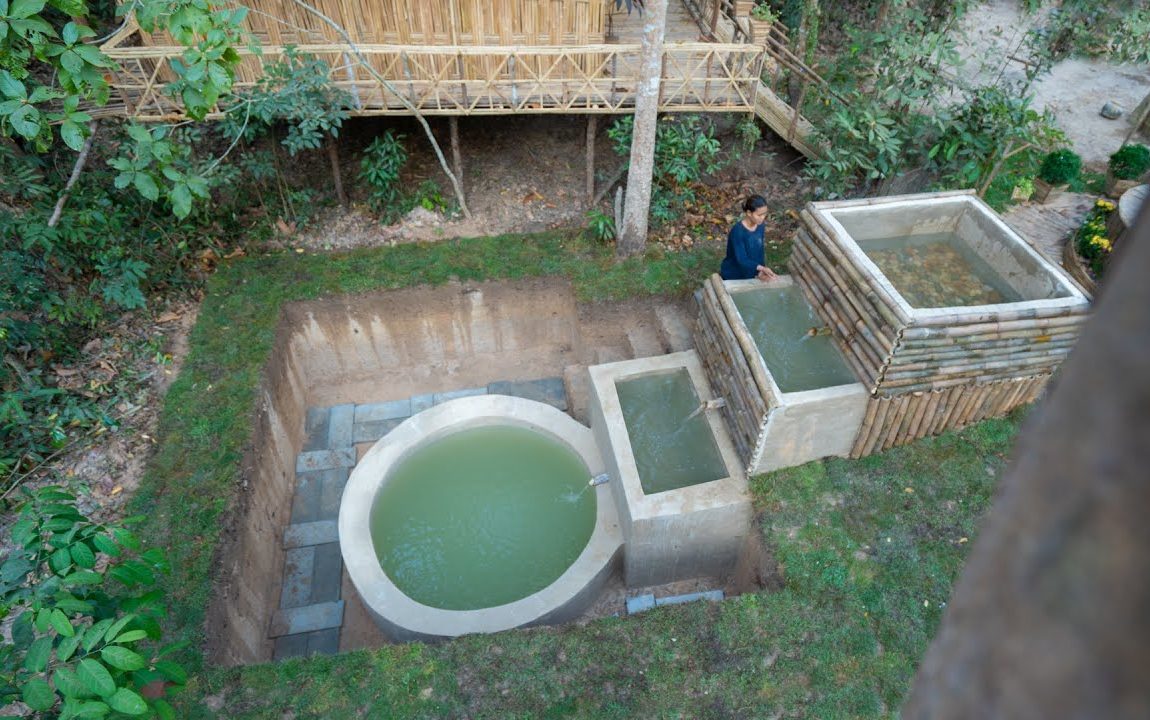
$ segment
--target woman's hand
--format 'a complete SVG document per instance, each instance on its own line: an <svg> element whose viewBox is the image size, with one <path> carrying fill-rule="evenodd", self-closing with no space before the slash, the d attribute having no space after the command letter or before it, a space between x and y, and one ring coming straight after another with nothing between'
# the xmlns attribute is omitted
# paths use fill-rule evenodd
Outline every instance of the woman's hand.
<svg viewBox="0 0 1150 720"><path fill-rule="evenodd" d="M777 277L776 273L768 267L759 264L756 269L757 273L756 275L757 279L764 282L776 279Z"/></svg>

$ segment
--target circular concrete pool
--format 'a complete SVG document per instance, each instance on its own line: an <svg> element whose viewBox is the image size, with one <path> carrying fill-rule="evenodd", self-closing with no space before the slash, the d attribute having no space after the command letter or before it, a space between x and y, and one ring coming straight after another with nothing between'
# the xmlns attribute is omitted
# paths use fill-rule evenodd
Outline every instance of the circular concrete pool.
<svg viewBox="0 0 1150 720"><path fill-rule="evenodd" d="M591 430L551 406L520 398L489 395L452 400L410 418L374 445L353 470L341 502L339 525L341 549L347 570L360 595L380 626L396 639L447 637L571 619L588 606L609 574L622 541L614 506L608 486L588 487L588 479L604 470Z"/></svg>

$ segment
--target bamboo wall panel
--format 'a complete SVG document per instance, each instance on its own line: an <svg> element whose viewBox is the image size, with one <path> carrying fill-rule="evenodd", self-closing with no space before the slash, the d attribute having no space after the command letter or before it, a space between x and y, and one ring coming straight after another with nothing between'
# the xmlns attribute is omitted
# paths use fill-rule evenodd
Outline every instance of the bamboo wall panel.
<svg viewBox="0 0 1150 720"><path fill-rule="evenodd" d="M755 371L761 361L756 349L754 356L748 358L746 346L737 335L742 324L730 316L729 295L717 275L704 285L699 307L696 348L709 381L717 395L726 399L726 406L721 411L733 438L740 458L749 463L759 443L768 414L773 404L769 388L764 392L761 378L757 377Z"/></svg>
<svg viewBox="0 0 1150 720"><path fill-rule="evenodd" d="M1086 304L1073 307L997 306L993 309L978 308L928 317L910 315L885 286L874 281L843 248L829 227L808 209L802 212L789 266L813 308L827 326L851 368L872 394L889 396L963 386L969 384L1046 375L1054 371L1071 350L1087 317Z"/></svg>
<svg viewBox="0 0 1150 720"><path fill-rule="evenodd" d="M406 2L402 0L311 0L316 8L347 30L353 42L360 44L399 44L448 46L463 45L581 45L605 42L607 3L603 0L435 0L429 2ZM264 46L305 45L341 42L341 36L325 22L290 0L244 0L249 12L244 25ZM154 47L174 45L167 32L141 34L142 45Z"/></svg>
<svg viewBox="0 0 1150 720"><path fill-rule="evenodd" d="M864 420L850 457L858 458L951 430L956 430L983 420L1004 415L1015 408L1035 401L1041 394L1050 378L1050 373L1033 376L985 382L968 382L944 389L906 392L899 394L874 396L870 399Z"/></svg>
<svg viewBox="0 0 1150 720"><path fill-rule="evenodd" d="M576 48L545 46L509 47L496 46L443 48L368 44L360 48L367 62L391 87L379 81L342 45L305 45L296 50L328 63L333 84L347 91L357 102L352 114L411 114L411 107L424 114L454 115L558 112L625 113L633 110L640 71L639 45L588 45ZM762 59L762 50L745 44L684 43L665 46L661 111L746 111L753 106ZM175 78L168 63L182 54L182 48L114 47L106 51L119 65L113 82L131 116L141 120L170 120L183 116L181 103L166 92L166 84ZM284 49L272 47L258 55L242 50L234 89L238 94L255 85L264 73L264 65L278 61Z"/></svg>

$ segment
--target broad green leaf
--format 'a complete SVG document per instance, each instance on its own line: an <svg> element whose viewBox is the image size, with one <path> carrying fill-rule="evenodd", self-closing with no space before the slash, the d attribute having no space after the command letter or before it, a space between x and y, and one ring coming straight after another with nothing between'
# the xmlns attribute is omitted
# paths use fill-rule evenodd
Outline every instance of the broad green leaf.
<svg viewBox="0 0 1150 720"><path fill-rule="evenodd" d="M73 635L62 640L56 649L57 660L61 662L65 662L71 658L82 639L82 633L74 633Z"/></svg>
<svg viewBox="0 0 1150 720"><path fill-rule="evenodd" d="M143 699L135 692L127 688L119 688L108 700L108 704L115 710L122 713L130 715L140 715L147 712L147 705Z"/></svg>
<svg viewBox="0 0 1150 720"><path fill-rule="evenodd" d="M112 619L106 619L98 622L87 629L84 633L83 645L85 652L90 652L100 643L108 629L114 622Z"/></svg>
<svg viewBox="0 0 1150 720"><path fill-rule="evenodd" d="M147 665L145 658L133 651L117 645L108 645L101 652L101 657L107 664L120 670L129 671L139 670Z"/></svg>
<svg viewBox="0 0 1150 720"><path fill-rule="evenodd" d="M116 690L115 682L106 668L97 660L90 658L85 658L78 663L77 670L77 675L80 681L87 690L100 697L107 697L113 694Z"/></svg>
<svg viewBox="0 0 1150 720"><path fill-rule="evenodd" d="M33 568L33 566L23 555L13 554L0 567L0 581L7 583L16 583L24 578Z"/></svg>
<svg viewBox="0 0 1150 720"><path fill-rule="evenodd" d="M53 674L53 683L56 689L62 694L67 697L81 697L88 694L83 685L79 680L74 670L66 666L62 666L57 668Z"/></svg>
<svg viewBox="0 0 1150 720"><path fill-rule="evenodd" d="M73 560L79 566L83 568L92 568L95 564L95 555L85 542L79 542L72 545L70 549L70 553Z"/></svg>
<svg viewBox="0 0 1150 720"><path fill-rule="evenodd" d="M75 22L68 22L64 27L61 33L61 36L64 42L68 45L74 45L79 38L78 27Z"/></svg>
<svg viewBox="0 0 1150 720"><path fill-rule="evenodd" d="M59 61L64 70L73 75L77 75L81 73L84 67L84 61L77 51L71 50L67 50L59 56Z"/></svg>
<svg viewBox="0 0 1150 720"><path fill-rule="evenodd" d="M187 672L182 666L172 661L160 661L155 664L156 670L163 674L163 676L172 682L181 685L186 684L187 680Z"/></svg>
<svg viewBox="0 0 1150 720"><path fill-rule="evenodd" d="M56 574L61 574L71 566L72 562L71 553L65 548L61 548L53 552L49 557L49 566Z"/></svg>
<svg viewBox="0 0 1150 720"><path fill-rule="evenodd" d="M103 576L96 572L91 570L79 570L68 575L66 579L70 583L74 585L100 585L103 581Z"/></svg>
<svg viewBox="0 0 1150 720"><path fill-rule="evenodd" d="M104 717L109 713L111 709L106 703L98 701L90 701L79 706L76 711L74 717L79 718L99 718Z"/></svg>
<svg viewBox="0 0 1150 720"><path fill-rule="evenodd" d="M116 540L123 546L131 550L140 550L140 543L137 537L131 532L123 528L112 528L112 532ZM137 128L147 136L147 130L140 126L131 126L128 131L131 133L132 129ZM134 133L131 137L135 138Z"/></svg>
<svg viewBox="0 0 1150 720"><path fill-rule="evenodd" d="M61 97L61 93L46 86L37 86L33 91L29 99L29 103L40 103L44 101ZM79 517L78 513L74 508L70 508L71 511L70 516ZM69 514L66 512L60 514Z"/></svg>
<svg viewBox="0 0 1150 720"><path fill-rule="evenodd" d="M154 201L158 199L159 195L159 189L153 178L149 175L145 173L136 173L134 180L134 186L141 195L150 200Z"/></svg>
<svg viewBox="0 0 1150 720"><path fill-rule="evenodd" d="M35 640L29 648L24 660L24 667L29 671L35 673L42 672L47 666L51 656L54 639L48 635Z"/></svg>
<svg viewBox="0 0 1150 720"><path fill-rule="evenodd" d="M110 641L118 644L122 644L139 640L148 636L145 630L135 629L120 634Z"/></svg>
<svg viewBox="0 0 1150 720"><path fill-rule="evenodd" d="M11 3L8 15L14 18L28 18L41 12L46 4L45 0L15 0Z"/></svg>
<svg viewBox="0 0 1150 720"><path fill-rule="evenodd" d="M171 192L170 198L173 206L173 211L176 216L181 219L185 218L190 214L192 201L191 193L187 184L183 183L174 186Z"/></svg>
<svg viewBox="0 0 1150 720"><path fill-rule="evenodd" d="M40 678L35 678L26 682L21 693L23 700L33 711L48 711L56 702L56 695L46 681Z"/></svg>
<svg viewBox="0 0 1150 720"><path fill-rule="evenodd" d="M91 539L98 550L112 557L118 557L121 553L119 546L104 534L98 534Z"/></svg>
<svg viewBox="0 0 1150 720"><path fill-rule="evenodd" d="M59 635L63 637L71 637L75 634L75 630L72 625L66 614L58 608L54 608L50 616L50 622Z"/></svg>
<svg viewBox="0 0 1150 720"><path fill-rule="evenodd" d="M110 640L116 638L123 629L131 622L136 619L135 614L128 614L114 622L107 630L104 636Z"/></svg>
<svg viewBox="0 0 1150 720"><path fill-rule="evenodd" d="M162 699L158 699L153 702L154 709L161 720L176 720L175 711L168 702Z"/></svg>
<svg viewBox="0 0 1150 720"><path fill-rule="evenodd" d="M19 134L29 140L33 139L39 134L40 128L40 113L35 107L25 104L9 115L8 121L13 129Z"/></svg>

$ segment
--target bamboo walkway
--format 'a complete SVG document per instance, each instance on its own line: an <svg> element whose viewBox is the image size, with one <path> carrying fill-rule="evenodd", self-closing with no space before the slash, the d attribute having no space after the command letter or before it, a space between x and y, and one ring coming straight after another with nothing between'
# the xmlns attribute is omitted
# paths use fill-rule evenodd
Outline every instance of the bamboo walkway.
<svg viewBox="0 0 1150 720"><path fill-rule="evenodd" d="M1014 206L1002 215L1002 219L1023 238L1055 265L1061 266L1063 246L1080 226L1097 199L1096 195L1077 193L1062 193L1045 204L1025 203Z"/></svg>

